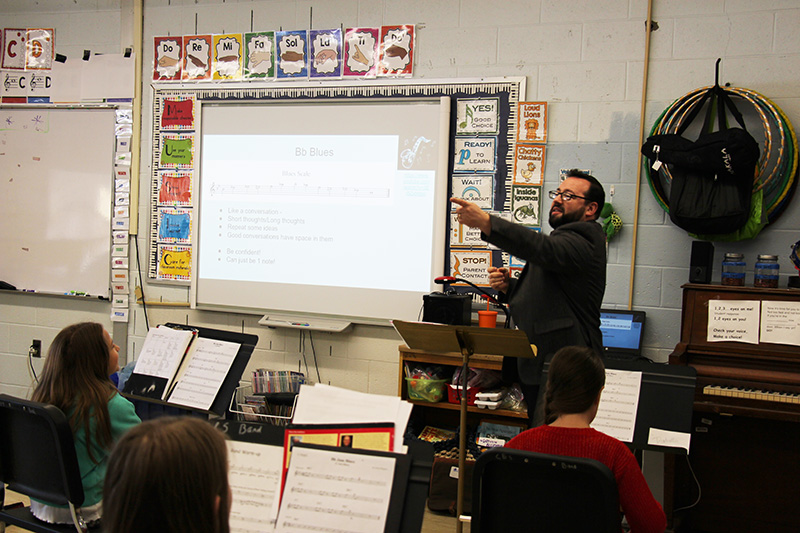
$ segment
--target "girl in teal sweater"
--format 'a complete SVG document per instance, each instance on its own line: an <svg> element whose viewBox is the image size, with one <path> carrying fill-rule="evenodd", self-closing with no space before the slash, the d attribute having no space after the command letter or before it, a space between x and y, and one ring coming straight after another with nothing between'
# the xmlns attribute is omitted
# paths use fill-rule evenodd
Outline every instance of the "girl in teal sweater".
<svg viewBox="0 0 800 533"><path fill-rule="evenodd" d="M32 400L54 405L63 411L69 420L73 432L85 497L81 512L84 519L90 524L100 519L102 511L102 491L108 457L114 444L127 430L140 422L133 405L119 394L109 376L118 370L119 349L103 326L97 323L86 322L68 326L58 333L50 347L39 383L33 394ZM45 502L31 501L31 510L37 518L52 523L73 523L68 508L50 505Z"/></svg>

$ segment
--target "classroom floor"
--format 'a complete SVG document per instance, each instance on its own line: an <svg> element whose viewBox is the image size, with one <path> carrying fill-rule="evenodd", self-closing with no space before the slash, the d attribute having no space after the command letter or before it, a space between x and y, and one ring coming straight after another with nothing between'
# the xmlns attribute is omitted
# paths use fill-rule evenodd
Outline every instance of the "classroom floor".
<svg viewBox="0 0 800 533"><path fill-rule="evenodd" d="M448 514L436 513L431 511L426 508L421 533L450 533L456 531L456 519ZM27 497L18 494L11 491L6 491L5 500L6 505L20 501L28 505L29 501ZM5 533L22 533L26 531L14 526L10 526L5 529ZM463 533L470 533L469 523L465 523L462 529ZM0 532L2 532L2 526L0 526Z"/></svg>

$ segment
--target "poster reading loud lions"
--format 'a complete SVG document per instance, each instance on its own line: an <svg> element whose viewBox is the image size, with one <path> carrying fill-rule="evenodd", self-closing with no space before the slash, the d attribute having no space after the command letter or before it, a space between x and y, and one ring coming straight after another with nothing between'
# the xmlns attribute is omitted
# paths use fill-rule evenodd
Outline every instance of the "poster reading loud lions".
<svg viewBox="0 0 800 533"><path fill-rule="evenodd" d="M306 30L296 30L292 31L276 31L277 62L277 78L280 80L304 78L308 77L307 59L308 47L308 39Z"/></svg>
<svg viewBox="0 0 800 533"><path fill-rule="evenodd" d="M340 28L328 30L309 30L309 41L311 48L311 52L309 62L309 74L310 78L339 78L342 74L342 63L341 59L342 41L342 33Z"/></svg>
<svg viewBox="0 0 800 533"><path fill-rule="evenodd" d="M547 102L518 102L518 130L517 141L525 143L545 143L547 139Z"/></svg>

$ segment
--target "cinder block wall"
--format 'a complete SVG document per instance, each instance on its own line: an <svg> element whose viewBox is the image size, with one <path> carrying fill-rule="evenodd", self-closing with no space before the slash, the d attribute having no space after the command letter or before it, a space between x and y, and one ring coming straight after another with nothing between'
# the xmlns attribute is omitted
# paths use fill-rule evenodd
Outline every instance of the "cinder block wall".
<svg viewBox="0 0 800 533"><path fill-rule="evenodd" d="M606 306L627 307L632 293L632 307L647 311L646 355L664 362L680 335L681 284L687 281L692 238L669 222L644 182L636 191L647 2L643 0L513 0L490 3L480 0L411 0L401 3L372 0L277 1L145 0L141 191L147 191L150 171L151 88L152 36L249 31L253 29L294 29L410 23L417 24L415 76L427 78L526 77L527 99L549 101L549 130L544 191L557 187L559 169L575 167L591 170L614 193L613 203L626 225L610 244ZM687 92L714 83L714 62L721 57L721 82L752 89L772 99L796 126L800 123L800 3L796 0L709 0L701 2L653 1L653 19L659 24L651 39L645 132L668 104ZM271 330L256 325L259 317L163 308L149 308L150 325L169 321L243 330L259 335L260 342L249 366L306 370L315 380L314 353L322 382L373 393L397 394L397 336L389 327L359 326L347 334L313 333L313 340L295 331ZM143 309L133 305L131 324L113 327L102 304L0 293L0 391L26 396L31 388L26 356L32 338L42 339L45 349L60 328L77 320L99 320L124 346L123 358L134 359L146 332ZM5 0L0 6L0 27L56 27L56 51L74 59L86 49L101 53L118 53L130 45L132 0L38 0ZM713 278L719 279L719 264L725 251L744 252L750 272L759 252L780 255L782 288L795 272L788 260L789 246L799 239L800 210L791 204L781 218L750 242L717 243ZM144 284L148 300L187 301L187 289ZM144 193L140 207L139 251L147 253L148 196ZM638 208L639 226L634 248L633 225Z"/></svg>

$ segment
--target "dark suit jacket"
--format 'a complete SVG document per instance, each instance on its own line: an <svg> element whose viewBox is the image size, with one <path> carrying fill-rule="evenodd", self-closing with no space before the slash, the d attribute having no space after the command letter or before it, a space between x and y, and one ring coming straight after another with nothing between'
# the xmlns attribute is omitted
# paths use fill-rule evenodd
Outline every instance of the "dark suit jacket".
<svg viewBox="0 0 800 533"><path fill-rule="evenodd" d="M532 230L492 215L491 235L482 235L484 240L527 262L519 278L510 280L510 288L506 295L512 317L517 327L526 333L531 343L537 346L538 356L534 359L518 359L518 368L521 382L532 385L539 383L543 365L559 348L570 345L590 346L602 354L602 335L600 331L600 311L606 284L606 264L605 235L599 223L593 221L567 223L547 235Z"/></svg>

